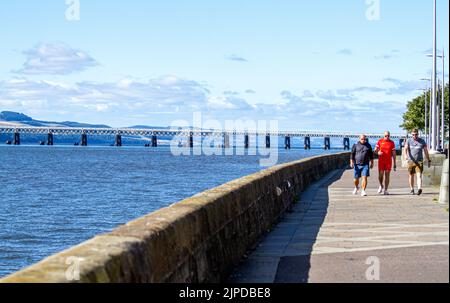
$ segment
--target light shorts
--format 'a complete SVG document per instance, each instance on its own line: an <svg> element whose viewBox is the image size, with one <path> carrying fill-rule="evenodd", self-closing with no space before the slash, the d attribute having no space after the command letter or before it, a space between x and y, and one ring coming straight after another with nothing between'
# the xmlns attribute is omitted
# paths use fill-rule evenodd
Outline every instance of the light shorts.
<svg viewBox="0 0 450 303"><path fill-rule="evenodd" d="M422 174L424 170L424 166L423 161L420 161L416 163L412 162L409 162L408 165L408 170L410 175L418 174L418 173Z"/></svg>

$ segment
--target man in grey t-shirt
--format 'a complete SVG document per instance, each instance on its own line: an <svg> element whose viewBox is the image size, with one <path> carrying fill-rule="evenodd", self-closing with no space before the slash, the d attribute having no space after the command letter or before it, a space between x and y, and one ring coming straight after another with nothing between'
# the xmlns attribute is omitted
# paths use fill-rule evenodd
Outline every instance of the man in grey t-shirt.
<svg viewBox="0 0 450 303"><path fill-rule="evenodd" d="M431 163L428 151L427 143L421 138L419 138L417 129L414 129L412 133L412 137L406 141L404 154L407 161L408 161L409 181L410 186L411 190L411 194L415 195L414 188L414 175L417 175L418 195L422 195L422 185L423 163L424 159L423 154L424 152L428 162L428 166L429 168Z"/></svg>

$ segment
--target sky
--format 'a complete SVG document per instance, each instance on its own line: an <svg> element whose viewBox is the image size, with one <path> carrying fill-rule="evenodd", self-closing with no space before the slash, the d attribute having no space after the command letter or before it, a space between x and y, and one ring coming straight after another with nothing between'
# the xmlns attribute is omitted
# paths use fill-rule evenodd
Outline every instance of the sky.
<svg viewBox="0 0 450 303"><path fill-rule="evenodd" d="M193 1L111 0L16 0L0 2L0 111L17 111L41 120L86 122L120 127L136 125L167 126L180 119L192 124L194 113L201 113L203 121L215 119L224 126L226 120L277 121L280 130L298 130L376 132L387 130L399 132L407 102L430 84L419 79L431 77L432 60L425 55L431 53L433 1L379 0L291 0L277 1L261 0ZM448 0L438 0L438 48L448 52L449 4ZM442 71L442 61L438 60L438 73Z"/></svg>

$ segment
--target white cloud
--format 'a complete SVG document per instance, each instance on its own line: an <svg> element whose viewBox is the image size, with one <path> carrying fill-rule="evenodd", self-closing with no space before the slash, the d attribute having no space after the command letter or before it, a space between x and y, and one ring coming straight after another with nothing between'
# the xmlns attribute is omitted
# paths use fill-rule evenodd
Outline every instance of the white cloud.
<svg viewBox="0 0 450 303"><path fill-rule="evenodd" d="M15 79L7 81L0 81L0 110L12 110L49 117L52 121L57 113L66 113L66 119L89 120L95 123L107 123L120 120L123 126L146 123L154 125L155 117L163 125L170 125L171 120L179 117L190 120L193 112L199 111L215 119L235 119L272 120L278 118L284 123L279 126L293 129L329 130L331 124L334 130L356 130L361 127L381 131L388 128L395 130L401 122L401 118L405 105L400 102L387 101L383 102L381 98L375 99L379 102L371 102L364 94L366 88L357 88L357 96L351 89L338 92L330 90L313 92L304 91L297 95L289 91L281 92L281 102L269 104L258 103L250 105L246 100L233 93L227 92L217 95L210 92L205 84L171 75L145 81L138 81L127 79L111 83L82 82L71 85L63 83L22 79ZM385 79L391 84L403 84L392 79Z"/></svg>
<svg viewBox="0 0 450 303"><path fill-rule="evenodd" d="M195 81L178 78L177 76L170 75L142 82L127 79L110 83L82 82L71 85L46 81L35 81L23 79L17 79L6 81L0 81L0 106L9 106L14 105L19 108L25 101L30 110L36 107L34 105L45 103L49 110L72 110L76 112L85 109L101 112L120 112L132 114L140 113L167 112L189 112L209 110L244 110L253 108L246 101L233 95L213 96L205 85Z"/></svg>
<svg viewBox="0 0 450 303"><path fill-rule="evenodd" d="M63 75L82 71L90 67L98 65L96 61L84 51L73 49L65 44L57 43L44 43L24 52L27 57L27 59L22 68L15 72L22 74L33 75L40 74Z"/></svg>

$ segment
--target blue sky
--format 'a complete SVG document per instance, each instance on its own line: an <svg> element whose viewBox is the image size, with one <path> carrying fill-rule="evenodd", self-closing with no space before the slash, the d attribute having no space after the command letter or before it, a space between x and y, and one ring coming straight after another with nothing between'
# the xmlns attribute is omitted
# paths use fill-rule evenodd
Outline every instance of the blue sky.
<svg viewBox="0 0 450 303"><path fill-rule="evenodd" d="M278 120L281 129L302 130L382 131L388 129L397 132L407 101L419 93L418 89L426 87L426 83L419 80L431 74L431 60L425 56L432 44L432 1L380 0L379 20L368 20L365 13L374 5L363 0L339 1L326 0L310 1L234 1L159 1L81 0L79 21L67 21L66 12L70 5L63 0L45 0L37 1L15 0L0 3L0 35L2 39L0 51L0 110L18 111L43 120L73 120L92 123L105 123L112 126L149 125L169 125L176 119L192 120L192 112L202 112L204 119L255 119ZM448 51L448 0L438 0L438 47Z"/></svg>

